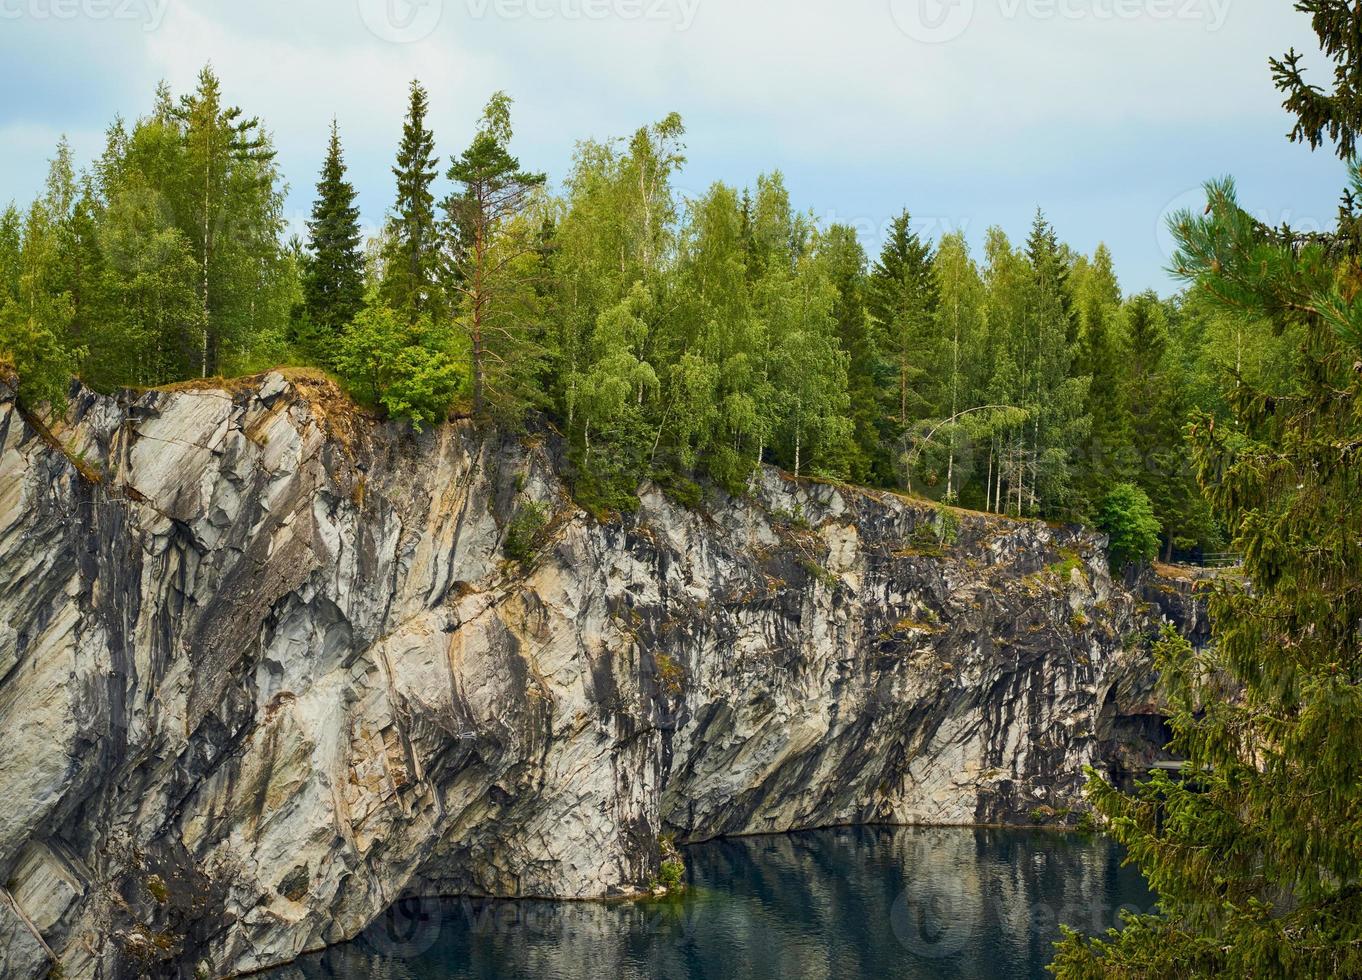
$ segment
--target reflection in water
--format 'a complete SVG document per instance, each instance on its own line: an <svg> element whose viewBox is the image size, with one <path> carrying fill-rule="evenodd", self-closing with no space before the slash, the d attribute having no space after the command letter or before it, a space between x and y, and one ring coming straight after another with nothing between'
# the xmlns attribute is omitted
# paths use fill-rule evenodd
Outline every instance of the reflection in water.
<svg viewBox="0 0 1362 980"><path fill-rule="evenodd" d="M1061 923L1097 933L1117 924L1120 907L1149 910L1154 902L1136 870L1119 868L1119 849L1106 839L994 830L858 828L712 842L687 849L691 889L681 899L643 904L588 904L411 899L401 903L353 943L312 956L270 975L277 980L334 977L361 980L425 980L429 978L777 978L793 980L844 978L1041 978Z"/></svg>

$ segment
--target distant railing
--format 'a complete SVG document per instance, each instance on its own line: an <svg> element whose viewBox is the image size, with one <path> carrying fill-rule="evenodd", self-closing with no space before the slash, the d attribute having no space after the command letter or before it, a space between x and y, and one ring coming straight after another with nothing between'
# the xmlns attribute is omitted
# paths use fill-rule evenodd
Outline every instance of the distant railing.
<svg viewBox="0 0 1362 980"><path fill-rule="evenodd" d="M1195 560L1190 563L1207 568L1232 568L1239 567L1243 562L1242 556L1234 553L1225 553L1221 554L1205 554L1199 560Z"/></svg>

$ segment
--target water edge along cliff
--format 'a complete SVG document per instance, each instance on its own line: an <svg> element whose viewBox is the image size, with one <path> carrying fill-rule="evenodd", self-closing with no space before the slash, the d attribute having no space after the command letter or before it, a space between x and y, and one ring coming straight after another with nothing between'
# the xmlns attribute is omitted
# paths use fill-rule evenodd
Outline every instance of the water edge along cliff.
<svg viewBox="0 0 1362 980"><path fill-rule="evenodd" d="M661 842L849 824L1062 824L1079 819L1084 765L1118 768L1158 747L1146 638L1169 616L1191 631L1204 628L1181 583L1112 580L1100 537L1077 529L940 510L929 504L762 471L746 500L711 492L692 510L647 487L637 513L600 521L573 503L561 477L561 448L551 434L511 439L457 421L419 433L364 417L323 379L273 373L250 381L108 397L77 390L66 423L53 432L19 410L12 381L0 385L0 976L90 977L217 976L256 970L354 936L402 894L601 898L640 893L656 875ZM506 539L526 512L546 517L523 562L506 558Z"/></svg>

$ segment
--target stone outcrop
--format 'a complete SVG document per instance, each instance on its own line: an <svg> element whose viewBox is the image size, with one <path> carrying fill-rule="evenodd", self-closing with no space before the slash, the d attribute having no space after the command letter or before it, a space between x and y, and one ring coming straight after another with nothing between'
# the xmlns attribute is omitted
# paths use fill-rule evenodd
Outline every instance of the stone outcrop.
<svg viewBox="0 0 1362 980"><path fill-rule="evenodd" d="M694 509L647 488L637 513L598 521L570 500L552 433L513 440L456 423L419 433L362 417L324 380L275 373L248 383L104 397L80 390L64 425L52 432L20 411L11 387L0 387L0 894L0 974L39 977L58 960L66 977L219 976L262 968L352 936L404 893L597 898L635 893L655 876L660 841L871 822L942 824L1063 822L1075 816L1085 764L1097 764L1147 662L1142 641L1164 616L1107 574L1102 539L1075 529L946 511L904 498L761 473L746 500L712 492ZM524 561L504 556L512 532Z"/></svg>

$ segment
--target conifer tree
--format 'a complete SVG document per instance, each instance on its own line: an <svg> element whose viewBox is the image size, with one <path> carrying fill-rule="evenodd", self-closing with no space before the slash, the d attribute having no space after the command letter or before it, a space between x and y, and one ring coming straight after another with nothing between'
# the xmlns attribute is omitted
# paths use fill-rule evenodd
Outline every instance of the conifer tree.
<svg viewBox="0 0 1362 980"><path fill-rule="evenodd" d="M924 350L938 301L937 286L932 266L933 250L911 229L911 216L906 210L893 220L889 236L869 277L868 302L870 312L879 325L881 350L895 362L897 376L892 410L901 428L906 427L915 412L925 414L914 386L924 377L923 362L931 359L931 354Z"/></svg>
<svg viewBox="0 0 1362 980"><path fill-rule="evenodd" d="M364 303L364 263L355 188L345 177L345 167L337 123L333 119L327 155L317 187L318 194L309 223L308 253L302 284L305 307L311 323L334 338L358 314Z"/></svg>
<svg viewBox="0 0 1362 980"><path fill-rule="evenodd" d="M1078 328L1068 289L1068 264L1053 227L1038 210L1025 252L1032 277L1025 332L1020 353L1022 404L1029 411L1029 475L1025 508L1032 513L1055 513L1058 507L1071 512L1072 453L1088 435L1091 422L1084 410L1090 380L1072 373Z"/></svg>
<svg viewBox="0 0 1362 980"><path fill-rule="evenodd" d="M1200 482L1244 559L1245 585L1227 579L1210 596L1215 644L1201 653L1173 637L1159 651L1163 681L1175 707L1172 748L1188 760L1180 780L1160 773L1130 796L1095 778L1092 797L1161 897L1158 914L1127 917L1124 931L1096 941L1068 935L1052 968L1060 978L1218 976L1317 978L1362 976L1362 778L1362 563L1362 447L1362 279L1344 227L1341 236L1300 236L1266 228L1240 207L1231 181L1209 183L1207 213L1175 215L1178 272L1228 308L1255 313L1303 333L1302 358L1289 390L1274 395L1244 383L1233 395L1234 426L1218 425L1203 415L1193 431ZM1344 2L1303 2L1338 69L1336 92L1287 102L1308 133L1327 133L1342 149L1354 147L1358 128L1352 109L1362 102L1362 8ZM1300 96L1297 75L1277 79L1289 96Z"/></svg>
<svg viewBox="0 0 1362 980"><path fill-rule="evenodd" d="M396 180L396 200L388 224L383 260L382 298L387 305L413 325L423 316L437 321L441 313L438 277L443 243L435 212L435 200L432 188L438 172L433 133L424 126L429 109L427 92L419 82L413 81L410 87L409 104L396 163L392 170Z"/></svg>
<svg viewBox="0 0 1362 980"><path fill-rule="evenodd" d="M540 355L509 302L513 293L528 289L526 264L539 244L536 225L525 218L536 191L546 183L546 174L526 171L508 149L512 136L510 98L500 91L489 100L471 145L450 165L448 179L461 189L443 202L449 226L459 231L452 264L452 286L462 299L459 316L471 350L473 409L478 415L486 410L489 397L516 406L526 401L522 383L528 371L519 361L537 361Z"/></svg>
<svg viewBox="0 0 1362 980"><path fill-rule="evenodd" d="M1079 481L1088 506L1099 504L1115 485L1133 479L1136 464L1133 458L1131 417L1127 401L1126 370L1128 366L1120 289L1114 273L1111 254L1105 245L1099 245L1075 287L1075 305L1080 321L1080 333L1074 372L1090 379L1085 410L1092 423L1080 464Z"/></svg>
<svg viewBox="0 0 1362 980"><path fill-rule="evenodd" d="M866 308L866 256L853 227L833 224L819 238L819 254L823 271L835 292L832 314L835 329L846 363L846 382L853 433L848 450L850 478L856 483L889 486L895 485L894 432L887 422L883 392L890 369L881 358L873 324Z"/></svg>

